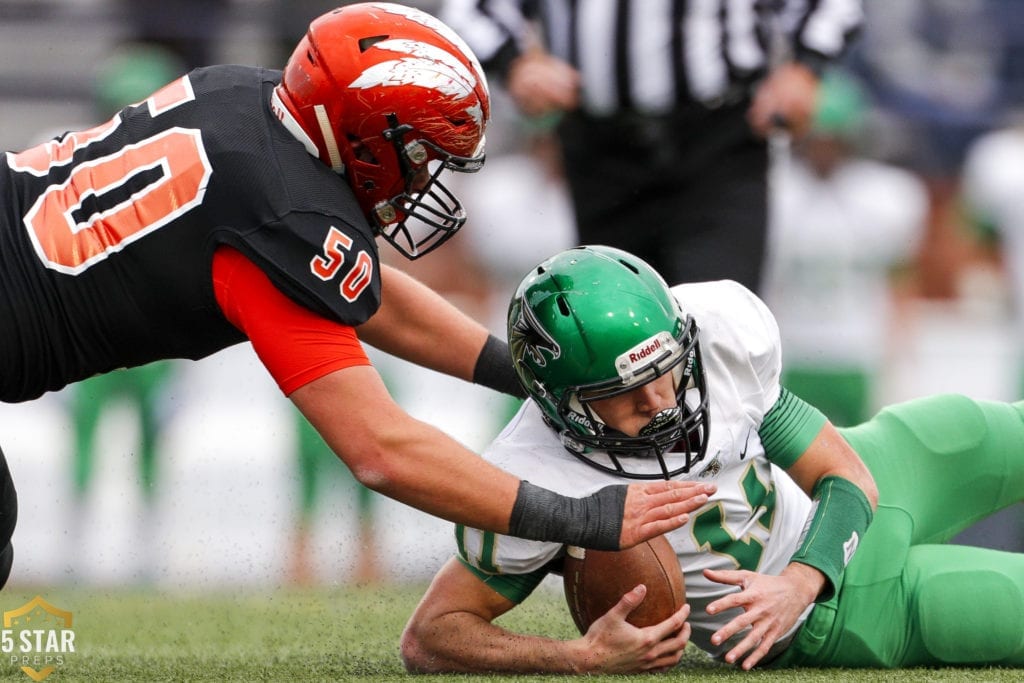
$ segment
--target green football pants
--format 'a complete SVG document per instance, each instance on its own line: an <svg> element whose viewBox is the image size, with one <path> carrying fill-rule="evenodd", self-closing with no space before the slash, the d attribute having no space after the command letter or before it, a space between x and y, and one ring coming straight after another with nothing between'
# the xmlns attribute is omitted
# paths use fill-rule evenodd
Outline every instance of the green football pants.
<svg viewBox="0 0 1024 683"><path fill-rule="evenodd" d="M879 489L879 508L832 601L817 605L789 648L771 665L815 667L885 667L984 665L1024 666L1024 554L945 544L970 525L1024 498L1024 402L1013 404L977 401L958 395L943 395L903 403L884 410L867 423L841 431L871 469Z"/></svg>
<svg viewBox="0 0 1024 683"><path fill-rule="evenodd" d="M158 415L160 398L173 372L170 362L163 361L128 369L122 369L91 377L76 385L72 407L75 424L75 446L73 466L73 484L76 495L84 497L92 481L96 459L96 434L104 409L118 398L125 398L131 401L137 409L141 432L139 454L140 481L146 501L154 499L157 474L156 456L160 425Z"/></svg>

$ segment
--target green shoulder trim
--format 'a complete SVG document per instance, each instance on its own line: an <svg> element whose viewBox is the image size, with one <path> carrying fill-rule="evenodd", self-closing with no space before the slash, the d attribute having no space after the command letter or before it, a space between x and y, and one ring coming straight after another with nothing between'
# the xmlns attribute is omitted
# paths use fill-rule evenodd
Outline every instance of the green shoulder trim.
<svg viewBox="0 0 1024 683"><path fill-rule="evenodd" d="M504 597L517 604L523 602L549 573L546 569L542 568L526 574L490 574L475 567L460 556L459 561L472 573L484 583Z"/></svg>
<svg viewBox="0 0 1024 683"><path fill-rule="evenodd" d="M759 430L759 435L762 441L767 458L784 469L788 468L803 454L828 420L822 412L783 387L778 400L767 413Z"/></svg>

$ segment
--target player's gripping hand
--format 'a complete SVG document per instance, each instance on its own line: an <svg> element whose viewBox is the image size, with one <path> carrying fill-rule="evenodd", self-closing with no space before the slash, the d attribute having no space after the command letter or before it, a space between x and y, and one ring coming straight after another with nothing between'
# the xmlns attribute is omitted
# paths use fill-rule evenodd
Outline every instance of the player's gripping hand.
<svg viewBox="0 0 1024 683"><path fill-rule="evenodd" d="M579 673L622 674L663 671L677 665L690 638L691 628L687 620L690 610L689 605L685 605L664 621L645 628L639 628L630 624L626 620L630 613L640 605L646 595L646 587L641 584L624 595L614 607L594 622L583 637L575 642L579 647L573 649L573 657Z"/></svg>
<svg viewBox="0 0 1024 683"><path fill-rule="evenodd" d="M689 514L703 506L716 490L715 484L686 481L657 481L648 483L628 485L619 544L620 549L628 548L682 526L689 521Z"/></svg>
<svg viewBox="0 0 1024 683"><path fill-rule="evenodd" d="M824 576L816 570L806 565L791 562L778 577L744 570L704 570L704 576L712 581L739 586L740 590L710 603L707 608L708 614L716 614L729 609L742 608L742 613L712 635L712 644L719 645L738 633L745 632L742 638L725 656L725 661L733 665L744 657L741 666L745 671L751 669L763 659L774 643L791 629L803 611L814 601L824 582Z"/></svg>

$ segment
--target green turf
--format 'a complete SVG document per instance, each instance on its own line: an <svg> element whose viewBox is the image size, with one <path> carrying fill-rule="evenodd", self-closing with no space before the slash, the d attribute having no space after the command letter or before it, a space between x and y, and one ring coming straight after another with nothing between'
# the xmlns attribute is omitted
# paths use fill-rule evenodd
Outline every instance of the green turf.
<svg viewBox="0 0 1024 683"><path fill-rule="evenodd" d="M46 680L51 683L136 681L383 681L401 678L426 683L457 680L492 682L582 680L558 676L412 676L405 674L398 656L398 636L422 589L422 585L386 588L228 593L165 594L153 591L78 589L44 590L8 590L0 595L0 609L14 610L38 594L55 606L72 612L77 652ZM689 649L683 666L658 680L710 681L737 678L755 681L784 681L788 683L868 681L1018 681L1022 672L988 669L964 670L945 669L893 671L798 670L782 672L742 672L707 661L699 651ZM548 591L536 596L504 618L502 624L513 629L564 637L574 636L574 629L559 596ZM0 680L27 682L31 679L7 660L0 663ZM617 676L591 676L584 680L596 682L624 679Z"/></svg>

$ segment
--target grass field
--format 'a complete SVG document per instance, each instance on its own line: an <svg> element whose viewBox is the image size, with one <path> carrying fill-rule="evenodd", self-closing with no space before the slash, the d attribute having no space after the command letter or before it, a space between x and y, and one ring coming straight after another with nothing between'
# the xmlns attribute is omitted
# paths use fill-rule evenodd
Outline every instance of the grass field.
<svg viewBox="0 0 1024 683"><path fill-rule="evenodd" d="M422 585L364 589L347 588L228 595L223 592L186 595L114 589L9 590L0 595L0 606L4 611L16 609L38 594L54 606L73 612L76 652L46 680L53 683L80 681L387 681L401 678L426 683L467 679L461 676L410 676L404 672L398 654L398 636L422 590ZM890 671L802 670L746 673L707 661L697 650L688 651L684 664L659 680L707 681L733 679L795 683L867 681L1021 681L1022 671L989 669L967 670L946 669ZM549 592L535 596L501 622L510 628L565 637L574 635L574 629L559 595ZM489 682L574 680L566 676L468 676L468 680ZM0 680L26 682L32 680L7 658L0 670ZM618 676L594 676L585 681L623 680Z"/></svg>

